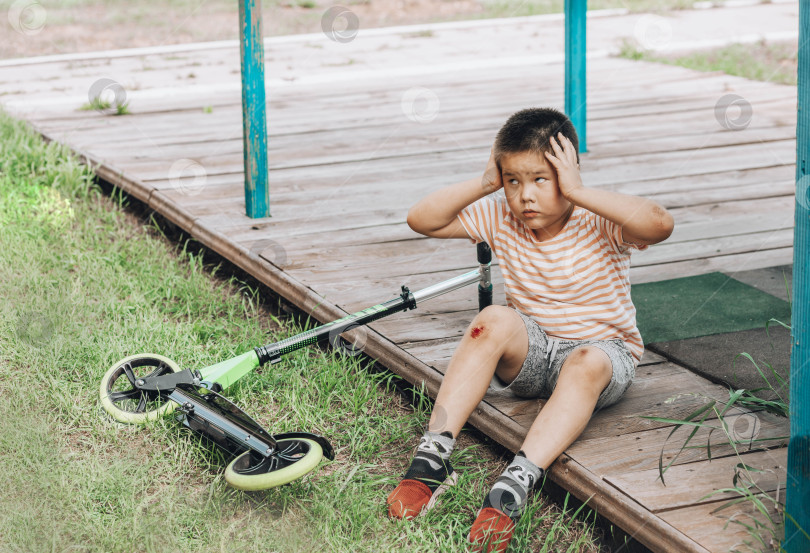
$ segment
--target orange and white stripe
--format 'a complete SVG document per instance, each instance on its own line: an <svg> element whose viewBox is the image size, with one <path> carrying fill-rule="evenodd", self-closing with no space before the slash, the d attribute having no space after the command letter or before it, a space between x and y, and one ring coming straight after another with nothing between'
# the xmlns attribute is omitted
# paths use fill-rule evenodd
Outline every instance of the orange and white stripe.
<svg viewBox="0 0 810 553"><path fill-rule="evenodd" d="M552 239L541 242L536 239L532 231L513 215L504 197L496 195L486 197L463 209L457 217L474 242L486 241L497 257L504 279L507 304L533 318L549 336L572 340L599 340L622 338L638 363L644 350L641 336L636 325L636 311L630 296L629 268L631 252L648 247L623 242L621 226L576 205L565 227Z"/></svg>

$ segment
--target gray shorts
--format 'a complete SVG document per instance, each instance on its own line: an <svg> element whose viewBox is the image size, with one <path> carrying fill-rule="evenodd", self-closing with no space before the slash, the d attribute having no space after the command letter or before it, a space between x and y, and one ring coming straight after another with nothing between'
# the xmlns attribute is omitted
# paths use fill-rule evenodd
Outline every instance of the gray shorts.
<svg viewBox="0 0 810 553"><path fill-rule="evenodd" d="M562 365L571 352L580 346L594 346L604 351L612 362L612 374L611 381L599 396L595 409L601 409L617 402L630 385L635 375L635 361L623 340L618 338L607 340L565 340L548 336L534 320L519 311L515 311L521 316L527 329L529 344L527 356L517 377L507 386L498 376L493 376L490 388L497 390L511 390L516 396L528 398L549 398L556 385Z"/></svg>

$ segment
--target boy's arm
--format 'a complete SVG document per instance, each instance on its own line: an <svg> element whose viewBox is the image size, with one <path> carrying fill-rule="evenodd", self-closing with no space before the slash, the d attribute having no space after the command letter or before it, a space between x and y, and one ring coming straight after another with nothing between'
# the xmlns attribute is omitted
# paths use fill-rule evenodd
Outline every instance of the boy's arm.
<svg viewBox="0 0 810 553"><path fill-rule="evenodd" d="M560 191L570 202L609 220L622 228L622 237L625 242L642 245L651 245L662 241L670 236L674 228L674 220L667 210L652 200L601 189L586 188L582 184L573 144L560 133L560 144L551 137L551 144L556 156L546 152L546 157L556 169Z"/></svg>
<svg viewBox="0 0 810 553"><path fill-rule="evenodd" d="M471 238L466 231L457 216L466 207L476 201L501 188L502 184L500 173L491 154L489 162L483 176L458 183L438 190L430 194L421 200L410 209L407 216L407 222L411 229L423 235L438 238Z"/></svg>

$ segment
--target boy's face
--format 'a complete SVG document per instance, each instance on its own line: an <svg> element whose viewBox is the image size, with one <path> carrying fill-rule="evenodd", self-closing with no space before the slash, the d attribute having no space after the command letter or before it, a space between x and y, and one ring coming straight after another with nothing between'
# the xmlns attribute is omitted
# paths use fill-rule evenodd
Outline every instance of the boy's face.
<svg viewBox="0 0 810 553"><path fill-rule="evenodd" d="M568 220L573 206L561 193L557 181L556 171L543 154L531 152L522 152L501 155L500 166L504 192L509 206L513 214L531 229L539 241L548 240L558 234Z"/></svg>

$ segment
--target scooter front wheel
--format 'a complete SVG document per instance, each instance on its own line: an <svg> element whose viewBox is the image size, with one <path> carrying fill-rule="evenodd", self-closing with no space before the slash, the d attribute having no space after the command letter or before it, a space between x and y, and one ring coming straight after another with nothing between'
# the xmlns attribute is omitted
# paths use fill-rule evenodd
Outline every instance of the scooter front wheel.
<svg viewBox="0 0 810 553"><path fill-rule="evenodd" d="M143 424L151 420L155 420L174 410L176 404L155 392L140 390L135 387L135 380L139 378L159 376L181 371L180 367L172 360L157 354L146 353L129 356L115 363L106 373L102 379L100 387L100 399L103 407L116 421L133 424Z"/></svg>
<svg viewBox="0 0 810 553"><path fill-rule="evenodd" d="M301 438L278 439L276 452L268 457L264 457L252 451L246 452L240 455L230 463L225 472L225 480L232 486L240 490L251 491L264 490L292 482L315 469L323 457L323 451L320 445L313 440Z"/></svg>

